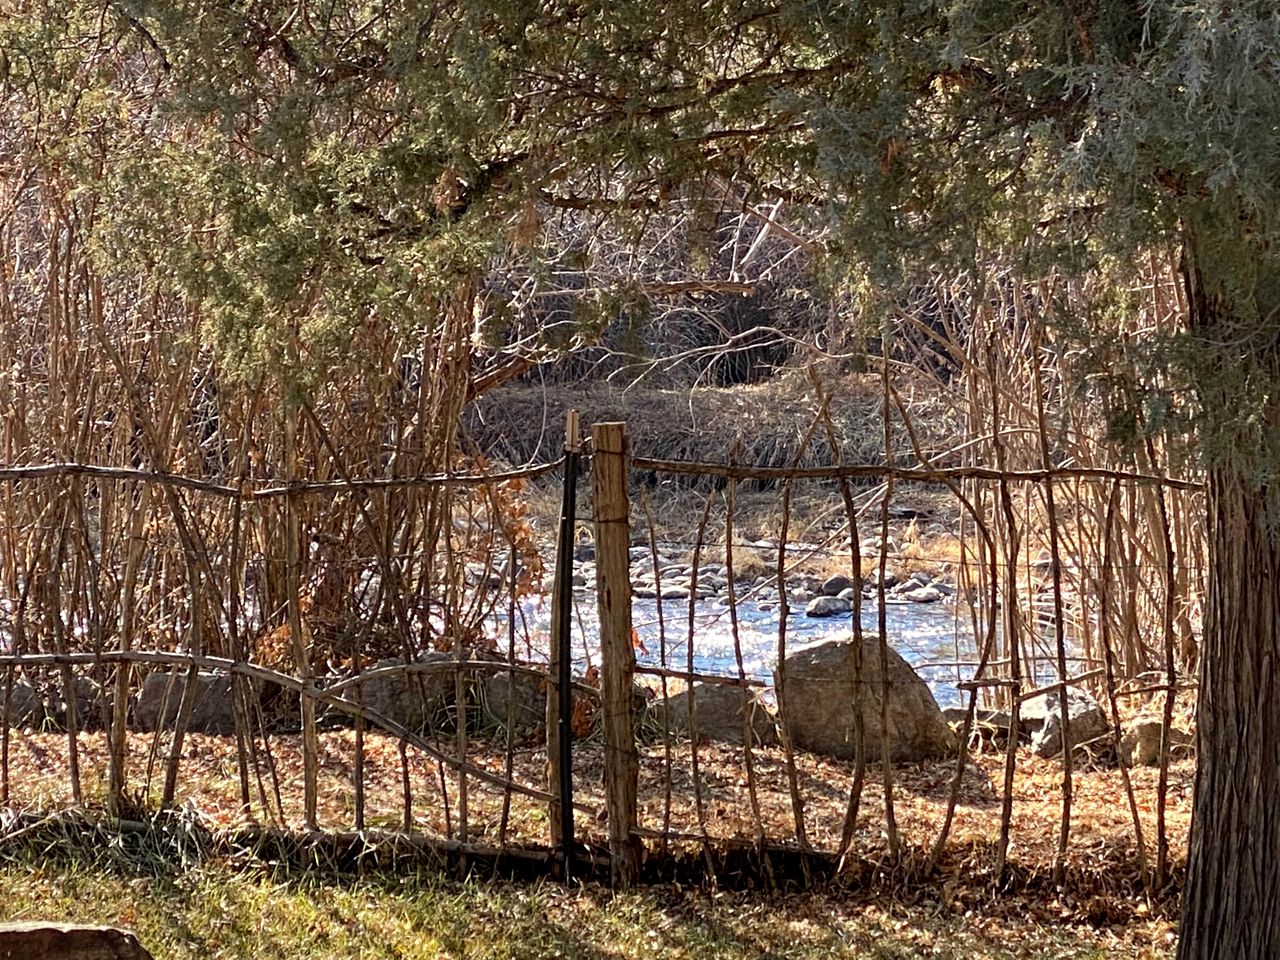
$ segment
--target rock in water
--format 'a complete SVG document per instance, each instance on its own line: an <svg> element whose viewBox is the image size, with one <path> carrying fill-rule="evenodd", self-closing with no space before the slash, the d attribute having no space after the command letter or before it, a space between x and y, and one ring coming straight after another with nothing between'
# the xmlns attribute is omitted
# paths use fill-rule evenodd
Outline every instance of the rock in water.
<svg viewBox="0 0 1280 960"><path fill-rule="evenodd" d="M850 577L840 574L828 578L822 585L821 591L824 595L833 597L838 596L845 590L849 590L853 588L853 581Z"/></svg>
<svg viewBox="0 0 1280 960"><path fill-rule="evenodd" d="M941 600L943 596L942 592L932 585L927 585L904 591L899 595L901 599L917 603L932 603Z"/></svg>
<svg viewBox="0 0 1280 960"><path fill-rule="evenodd" d="M806 616L816 618L825 618L850 613L853 607L850 601L837 597L824 595L816 597L809 601L805 609Z"/></svg>
<svg viewBox="0 0 1280 960"><path fill-rule="evenodd" d="M152 956L138 941L134 934L116 927L42 922L0 924L0 960L114 960L152 960Z"/></svg>
<svg viewBox="0 0 1280 960"><path fill-rule="evenodd" d="M747 691L745 701L742 688L731 685L702 682L695 682L692 686L670 697L666 706L659 700L653 701L651 708L654 716L660 725L665 723L671 732L677 734L688 734L690 730L689 719L690 696L692 696L698 736L725 742L742 743L744 739L744 709L749 712L754 745L769 746L778 743L776 722L752 690Z"/></svg>
<svg viewBox="0 0 1280 960"><path fill-rule="evenodd" d="M1061 691L1054 690L1044 695L1033 697L1022 705L1020 712L1031 727L1040 722L1032 737L1031 748L1039 757L1050 758L1063 752L1063 743L1060 700ZM1110 728L1105 712L1092 697L1080 690L1069 688L1067 695L1068 715L1070 723L1070 738L1072 747L1105 735Z"/></svg>
<svg viewBox="0 0 1280 960"><path fill-rule="evenodd" d="M814 753L847 759L856 757L854 666L855 646L852 638L823 641L793 650L785 659L785 701L781 710L783 722L794 746ZM954 750L954 737L927 685L892 647L887 652L887 672L882 683L880 642L877 636L864 636L862 651L862 714L869 760L873 762L882 756L882 741L887 741L890 759L906 762L946 756ZM881 698L887 698L887 725L881 730Z"/></svg>

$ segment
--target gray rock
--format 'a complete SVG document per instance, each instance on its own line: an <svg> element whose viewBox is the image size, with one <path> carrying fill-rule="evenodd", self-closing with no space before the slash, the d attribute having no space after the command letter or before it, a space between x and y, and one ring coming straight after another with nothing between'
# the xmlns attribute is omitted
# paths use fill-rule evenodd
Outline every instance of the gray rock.
<svg viewBox="0 0 1280 960"><path fill-rule="evenodd" d="M868 635L863 639L861 712L869 761L879 758L885 742L893 761L912 761L945 756L953 751L956 740L927 686L896 651L888 649L888 671L881 681L879 637ZM854 664L856 646L851 638L820 642L793 650L785 660L785 701L781 713L793 745L818 754L848 759L856 756ZM887 701L887 725L882 729L880 723L882 698Z"/></svg>
<svg viewBox="0 0 1280 960"><path fill-rule="evenodd" d="M850 587L838 593L837 597L848 602L852 605L854 601L858 598L859 592L852 587Z"/></svg>
<svg viewBox="0 0 1280 960"><path fill-rule="evenodd" d="M510 724L515 734L522 735L544 727L546 719L547 691L546 678L523 672L498 671L487 676L480 684L481 705L486 715L505 729Z"/></svg>
<svg viewBox="0 0 1280 960"><path fill-rule="evenodd" d="M664 585L661 590L661 599L666 600L672 600L689 599L690 591L688 584L677 584Z"/></svg>
<svg viewBox="0 0 1280 960"><path fill-rule="evenodd" d="M827 579L821 586L821 591L823 595L834 597L840 596L845 590L852 590L854 583L850 577L843 575L836 575Z"/></svg>
<svg viewBox="0 0 1280 960"><path fill-rule="evenodd" d="M10 694L8 704L9 724L15 727L39 727L44 721L46 716L44 703L40 695L30 683L22 679L15 679ZM4 696L4 683L0 681L0 699ZM4 704L0 702L0 709Z"/></svg>
<svg viewBox="0 0 1280 960"><path fill-rule="evenodd" d="M1130 767L1142 765L1159 765L1161 750L1162 724L1161 720L1149 717L1137 717L1125 724L1119 745L1119 755L1121 762ZM1191 743L1192 737L1187 732L1171 726L1169 731L1170 753Z"/></svg>
<svg viewBox="0 0 1280 960"><path fill-rule="evenodd" d="M596 549L594 544L590 543L579 544L575 549L574 554L575 560L582 561L594 561L596 557Z"/></svg>
<svg viewBox="0 0 1280 960"><path fill-rule="evenodd" d="M76 725L78 730L91 731L104 729L104 709L108 711L113 698L92 679L84 676L75 676L72 682L72 686L76 709ZM60 677L56 677L52 694L46 707L46 721L59 729L66 729L68 712L64 689Z"/></svg>
<svg viewBox="0 0 1280 960"><path fill-rule="evenodd" d="M830 617L849 613L853 609L850 601L836 597L828 596L819 596L810 601L805 608L805 615L809 617L820 618Z"/></svg>
<svg viewBox="0 0 1280 960"><path fill-rule="evenodd" d="M27 958L31 960L152 960L152 956L131 932L116 927L42 921L21 922L0 924L0 958Z"/></svg>
<svg viewBox="0 0 1280 960"><path fill-rule="evenodd" d="M178 714L188 679L187 670L177 670L172 673L152 672L146 676L133 704L132 714L135 725L144 732L173 727ZM218 734L227 734L234 731L232 684L230 676L208 673L197 673L194 682L194 701L187 728L191 732Z"/></svg>
<svg viewBox="0 0 1280 960"><path fill-rule="evenodd" d="M898 585L900 581L899 577L891 571L886 570L883 581L883 585L886 590L890 590ZM878 571L874 571L864 578L864 590L870 589L874 591L880 582Z"/></svg>
<svg viewBox="0 0 1280 960"><path fill-rule="evenodd" d="M744 708L749 714L754 745L767 746L778 743L776 722L752 689L747 689L745 702L742 688L725 684L696 682L688 688L671 696L665 705L659 700L654 700L649 708L659 724L665 724L673 734L689 734L689 719L690 697L692 698L698 736L714 740L741 744L744 739Z"/></svg>
<svg viewBox="0 0 1280 960"><path fill-rule="evenodd" d="M931 603L940 601L944 595L932 585L929 585L903 591L897 596L901 599L916 603Z"/></svg>
<svg viewBox="0 0 1280 960"><path fill-rule="evenodd" d="M1032 736L1031 747L1038 756L1048 758L1062 754L1064 744L1061 720L1060 691L1055 689L1049 693L1031 698L1021 706L1020 715L1031 726L1040 723ZM1080 690L1069 688L1067 694L1068 715L1070 723L1070 742L1072 747L1099 737L1111 730L1105 712L1092 697Z"/></svg>
<svg viewBox="0 0 1280 960"><path fill-rule="evenodd" d="M345 699L361 702L365 708L414 732L419 732L436 723L446 716L454 701L455 680L454 671L441 669L436 671L408 673L400 670L378 674L344 691ZM437 663L452 661L454 655L441 652L429 652L420 657L420 662ZM371 673L383 668L406 666L402 658L379 661L370 668Z"/></svg>

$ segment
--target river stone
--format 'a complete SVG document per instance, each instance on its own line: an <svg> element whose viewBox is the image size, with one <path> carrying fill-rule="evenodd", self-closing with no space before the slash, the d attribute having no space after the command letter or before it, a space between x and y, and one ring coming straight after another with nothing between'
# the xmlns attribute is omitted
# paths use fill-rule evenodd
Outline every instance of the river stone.
<svg viewBox="0 0 1280 960"><path fill-rule="evenodd" d="M1033 697L1021 705L1020 716L1031 726L1039 726L1032 735L1031 748L1036 755L1045 758L1057 756L1063 751L1060 698L1060 690L1053 690L1045 694ZM1067 694L1068 715L1070 722L1071 747L1097 738L1109 732L1110 725L1102 708L1090 695L1072 687Z"/></svg>
<svg viewBox="0 0 1280 960"><path fill-rule="evenodd" d="M650 708L659 726L665 723L673 734L689 734L689 699L692 695L698 735L712 740L742 744L744 737L744 700L742 688L727 684L697 682L669 698L669 703L665 705L659 700L654 700ZM759 746L769 746L778 743L776 722L753 690L747 689L745 709L750 712L753 743Z"/></svg>
<svg viewBox="0 0 1280 960"><path fill-rule="evenodd" d="M885 590L889 590L897 586L900 581L899 577L894 572L886 570L883 581L879 579L878 572L873 572L864 579L864 589L868 587L874 590L881 582Z"/></svg>
<svg viewBox="0 0 1280 960"><path fill-rule="evenodd" d="M1119 745L1119 755L1121 762L1130 767L1142 765L1159 765L1161 751L1162 721L1151 717L1137 717L1124 725ZM1191 742L1191 737L1187 732L1171 726L1169 731L1170 752Z"/></svg>
<svg viewBox="0 0 1280 960"><path fill-rule="evenodd" d="M855 647L852 637L819 642L792 650L785 659L785 704L781 715L794 746L821 755L850 759L856 755L853 675ZM862 648L863 703L862 712L869 761L878 760L882 754L882 740L887 740L888 752L893 761L907 762L946 756L953 750L955 739L928 687L893 648L887 649L887 687L881 684L879 637L865 635ZM882 694L887 696L887 726L882 730L880 721Z"/></svg>
<svg viewBox="0 0 1280 960"><path fill-rule="evenodd" d="M820 618L830 617L849 613L852 609L851 601L831 596L819 596L810 601L805 608L805 615L809 617Z"/></svg>
<svg viewBox="0 0 1280 960"><path fill-rule="evenodd" d="M822 594L833 597L839 596L843 591L852 589L854 585L853 581L850 577L843 575L834 575L822 583L821 588Z"/></svg>
<svg viewBox="0 0 1280 960"><path fill-rule="evenodd" d="M134 934L117 927L35 921L0 924L0 960L99 960L152 960L152 956L139 942Z"/></svg>
<svg viewBox="0 0 1280 960"><path fill-rule="evenodd" d="M187 670L176 670L172 673L159 671L148 674L134 700L132 712L134 722L139 730L148 731L172 727L178 715L188 679ZM231 677L224 675L203 672L196 675L194 683L194 701L186 729L190 732L217 734L227 734L234 731L234 720Z"/></svg>
<svg viewBox="0 0 1280 960"><path fill-rule="evenodd" d="M936 602L942 599L943 595L933 584L903 591L899 596L901 599L916 603L931 603Z"/></svg>
<svg viewBox="0 0 1280 960"><path fill-rule="evenodd" d="M344 698L354 701L359 697L365 708L413 732L421 732L442 716L453 703L455 684L455 670L438 669L433 671L410 673L396 671L374 676L344 691ZM444 663L456 659L451 653L429 652L421 656L419 663ZM371 673L383 668L405 666L406 661L397 658L380 661L370 668Z"/></svg>

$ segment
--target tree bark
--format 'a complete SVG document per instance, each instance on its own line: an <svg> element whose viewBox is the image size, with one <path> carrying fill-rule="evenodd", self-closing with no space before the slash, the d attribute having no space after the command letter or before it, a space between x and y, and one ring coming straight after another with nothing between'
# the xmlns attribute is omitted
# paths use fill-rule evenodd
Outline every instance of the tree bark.
<svg viewBox="0 0 1280 960"><path fill-rule="evenodd" d="M1280 671L1280 538L1277 534L1274 497L1224 470L1212 470L1209 477L1210 581L1202 653L1197 733L1197 768L1187 883L1184 893L1179 959L1280 958Z"/></svg>
<svg viewBox="0 0 1280 960"><path fill-rule="evenodd" d="M1274 344L1232 348L1242 326L1226 297L1207 291L1189 243L1183 266L1193 334L1200 334L1209 358L1199 377L1208 488L1209 572L1201 656L1196 742L1198 759L1187 879L1183 897L1179 960L1248 960L1280 957L1280 490L1266 478L1277 467L1269 454L1280 420L1280 400L1271 393L1280 382L1280 357Z"/></svg>

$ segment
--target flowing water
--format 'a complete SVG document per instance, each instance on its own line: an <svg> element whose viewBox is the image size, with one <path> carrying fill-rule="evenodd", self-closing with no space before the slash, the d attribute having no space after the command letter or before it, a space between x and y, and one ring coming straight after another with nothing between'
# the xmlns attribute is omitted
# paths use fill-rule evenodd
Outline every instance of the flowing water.
<svg viewBox="0 0 1280 960"><path fill-rule="evenodd" d="M886 630L890 646L912 665L929 686L940 706L960 704L956 682L971 678L976 649L966 611L945 604L891 603L886 604ZM689 665L689 600L636 600L632 604L633 624L642 647L637 653L638 663L684 671ZM737 677L738 665L732 618L722 601L698 601L693 607L693 672ZM745 600L737 606L737 635L744 675L772 684L772 669L777 660L779 624L777 607L762 609L755 601ZM576 595L573 616L573 651L577 671L599 662L598 629L594 594ZM526 602L517 619L517 656L544 656L550 621L550 600L539 598ZM810 618L794 608L787 620L786 641L788 650L825 639L850 636L852 617ZM875 603L865 605L861 624L869 636L879 631Z"/></svg>

